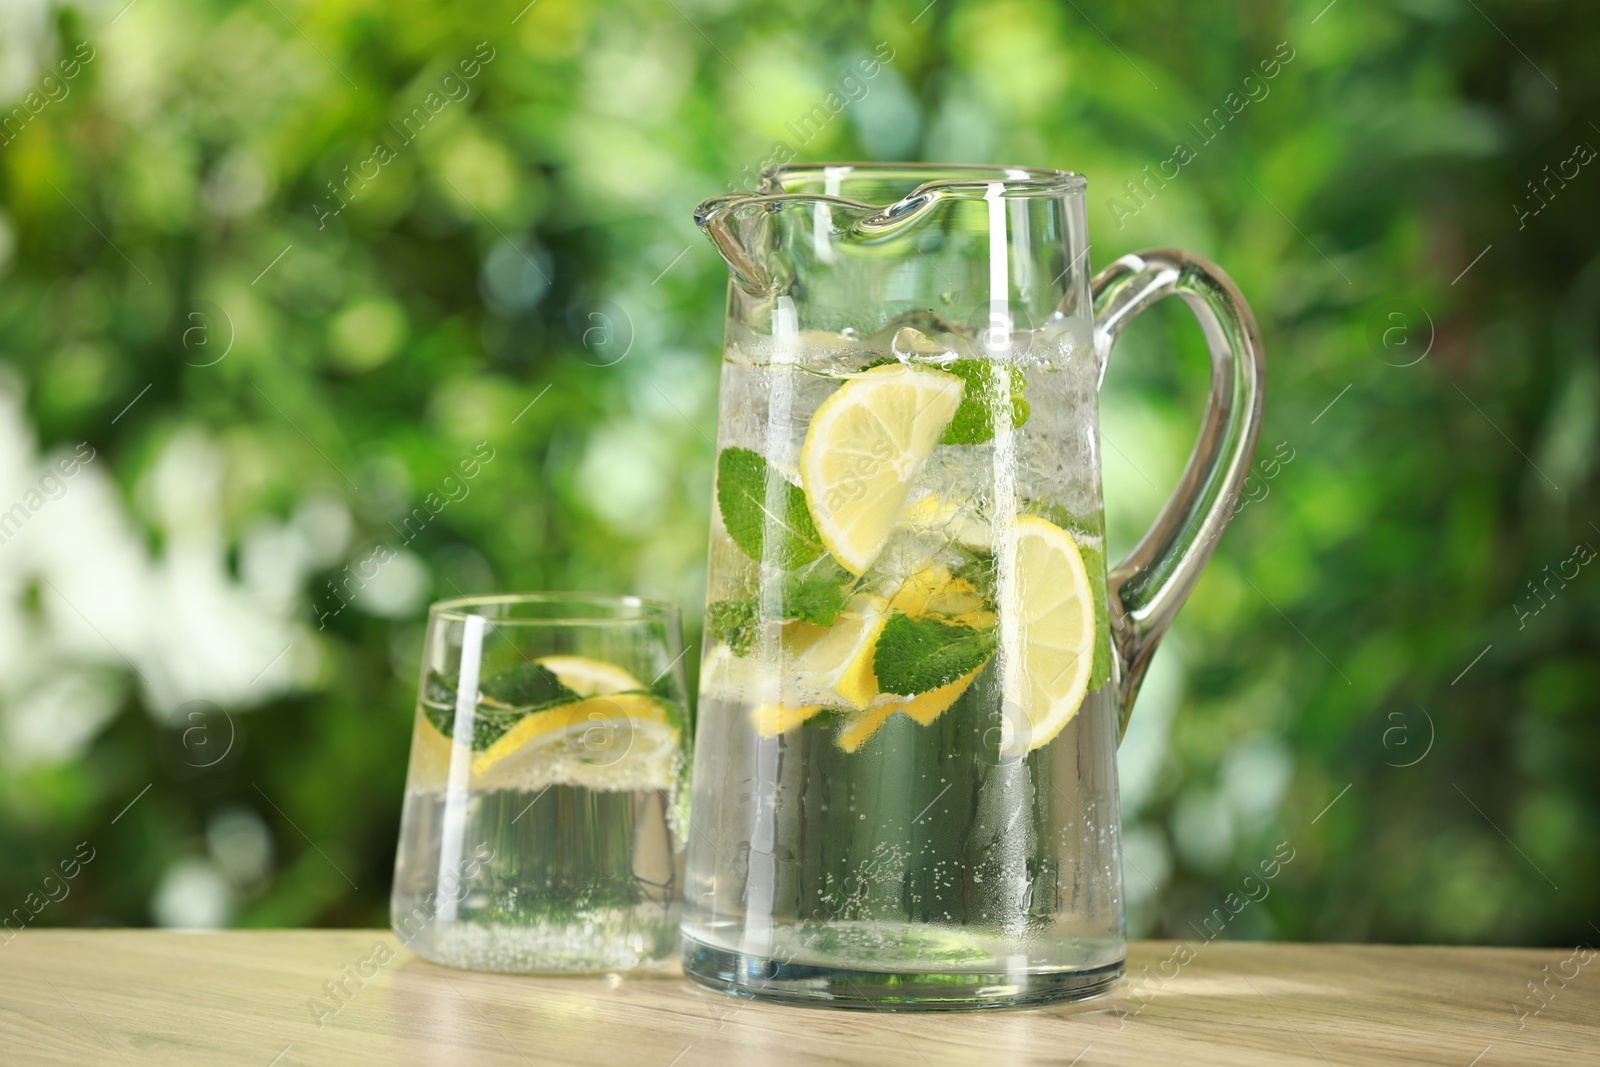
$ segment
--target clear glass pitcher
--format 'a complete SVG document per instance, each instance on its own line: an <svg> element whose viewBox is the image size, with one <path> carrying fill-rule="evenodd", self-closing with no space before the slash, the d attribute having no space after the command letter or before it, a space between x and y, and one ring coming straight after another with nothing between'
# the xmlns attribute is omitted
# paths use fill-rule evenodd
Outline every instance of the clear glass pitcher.
<svg viewBox="0 0 1600 1067"><path fill-rule="evenodd" d="M706 986L762 998L867 1007L972 1008L1090 997L1122 974L1125 951L1115 750L1150 655L1204 566L1247 473L1261 418L1263 366L1259 333L1244 300L1221 270L1186 252L1127 255L1090 280L1084 179L1075 173L1006 167L851 164L787 166L765 172L758 192L706 200L695 217L731 268L683 933L685 972ZM1096 396L1112 341L1133 315L1174 293L1198 316L1212 354L1212 390L1199 439L1177 491L1130 557L1107 573Z"/></svg>

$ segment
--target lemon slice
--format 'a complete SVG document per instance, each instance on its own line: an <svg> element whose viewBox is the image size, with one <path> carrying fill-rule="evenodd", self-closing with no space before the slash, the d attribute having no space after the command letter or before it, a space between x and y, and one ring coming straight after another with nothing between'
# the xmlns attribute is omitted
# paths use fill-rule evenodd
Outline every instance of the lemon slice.
<svg viewBox="0 0 1600 1067"><path fill-rule="evenodd" d="M882 694L865 712L853 717L841 728L836 743L846 752L856 752L896 711L905 714L924 727L930 725L959 699L971 685L983 668L980 666L964 676L939 688L908 698L898 697L891 694Z"/></svg>
<svg viewBox="0 0 1600 1067"><path fill-rule="evenodd" d="M951 621L982 628L993 625L994 615L984 609L982 599L972 582L954 576L942 564L931 564L911 575L889 601L889 612L897 611L915 618L939 616ZM853 753L868 741L896 711L904 713L923 726L929 725L956 702L971 685L983 668L982 664L969 673L943 686L910 697L878 692L862 713L849 719L839 731L835 741L843 751ZM872 683L876 691L876 675Z"/></svg>
<svg viewBox="0 0 1600 1067"><path fill-rule="evenodd" d="M788 644L792 659L789 666L802 691L828 691L853 708L865 709L878 694L879 689L873 666L873 653L877 638L889 618L888 602L884 598L868 594L859 594L846 603L831 626L823 627L805 623L791 624Z"/></svg>
<svg viewBox="0 0 1600 1067"><path fill-rule="evenodd" d="M883 703L852 717L840 730L835 743L846 753L853 753L869 740L897 709L896 705L889 703Z"/></svg>
<svg viewBox="0 0 1600 1067"><path fill-rule="evenodd" d="M873 653L877 638L890 615L886 599L869 594L859 594L847 603L828 627L793 621L784 625L784 664L765 665L712 652L702 670L709 679L704 691L718 694L736 688L747 702L761 700L750 712L751 721L762 736L775 736L796 727L828 708L863 710L880 695L873 664Z"/></svg>
<svg viewBox="0 0 1600 1067"><path fill-rule="evenodd" d="M898 705L897 709L924 726L931 725L934 720L956 702L972 684L984 667L981 665L976 669L946 685L912 697L907 703Z"/></svg>
<svg viewBox="0 0 1600 1067"><path fill-rule="evenodd" d="M702 661L700 676L700 691L703 699L730 702L752 702L776 696L776 689L766 693L767 676L759 660L736 655L727 644L719 642L708 649Z"/></svg>
<svg viewBox="0 0 1600 1067"><path fill-rule="evenodd" d="M536 663L552 672L560 683L580 696L606 695L631 690L644 690L645 686L625 670L612 664L578 655L554 655L536 659Z"/></svg>
<svg viewBox="0 0 1600 1067"><path fill-rule="evenodd" d="M473 788L537 790L553 784L584 786L599 792L672 787L679 757L679 731L660 704L645 694L623 693L609 696L594 696L525 716L472 760Z"/></svg>
<svg viewBox="0 0 1600 1067"><path fill-rule="evenodd" d="M702 700L749 705L778 704L791 708L817 702L802 697L799 686L792 672L780 671L776 665L753 656L738 656L723 642L711 646L702 661L700 677L700 693Z"/></svg>
<svg viewBox="0 0 1600 1067"><path fill-rule="evenodd" d="M934 616L949 622L985 629L993 625L995 618L993 613L985 609L983 599L974 584L967 579L956 577L942 564L934 564L921 569L909 577L890 600L890 608L914 618Z"/></svg>
<svg viewBox="0 0 1600 1067"><path fill-rule="evenodd" d="M453 742L440 731L427 716L418 712L414 730L408 766L407 787L413 790L426 790L445 789L448 783Z"/></svg>
<svg viewBox="0 0 1600 1067"><path fill-rule="evenodd" d="M933 492L928 492L912 500L905 508L898 522L899 526L921 535L938 537L966 548L987 553L992 550L992 533L989 524L983 519L977 506L971 503L944 498Z"/></svg>
<svg viewBox="0 0 1600 1067"><path fill-rule="evenodd" d="M961 378L941 371L897 364L875 368L849 381L827 398L813 414L800 454L800 474L807 505L824 546L845 569L859 576L870 566L894 530L912 482L959 406L964 386Z"/></svg>
<svg viewBox="0 0 1600 1067"><path fill-rule="evenodd" d="M804 705L795 705L780 703L765 703L753 708L750 713L751 720L760 735L764 737L774 737L802 725L811 718L825 709L825 705L818 704Z"/></svg>
<svg viewBox="0 0 1600 1067"><path fill-rule="evenodd" d="M1015 757L1051 741L1077 712L1085 696L1092 669L1096 622L1093 590L1077 545L1069 533L1039 517L1024 516L1017 518L1008 552L1011 557L1011 582L1001 582L1000 599L1003 656L1001 754Z"/></svg>
<svg viewBox="0 0 1600 1067"><path fill-rule="evenodd" d="M923 568L906 581L891 599L864 593L853 597L828 628L800 622L784 626L785 661L781 667L735 656L723 645L714 646L702 666L702 692L707 698L753 703L749 719L762 736L774 736L800 726L827 708L854 712L838 734L838 744L853 753L896 711L903 711L925 726L950 707L972 683L981 667L942 687L910 698L881 692L872 663L877 640L893 611L920 617L933 612L970 625L993 625L993 613L983 610L981 598L970 582L952 576L948 569L938 564Z"/></svg>

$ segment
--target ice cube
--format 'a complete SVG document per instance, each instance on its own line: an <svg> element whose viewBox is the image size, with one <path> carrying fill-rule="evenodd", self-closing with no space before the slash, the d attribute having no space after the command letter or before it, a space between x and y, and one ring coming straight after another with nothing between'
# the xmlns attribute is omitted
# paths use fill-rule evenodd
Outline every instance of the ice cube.
<svg viewBox="0 0 1600 1067"><path fill-rule="evenodd" d="M945 320L929 309L919 309L898 316L874 332L866 341L866 347L877 354L890 353L903 362L936 363L947 362L956 358L982 358L982 349L973 336L974 330Z"/></svg>

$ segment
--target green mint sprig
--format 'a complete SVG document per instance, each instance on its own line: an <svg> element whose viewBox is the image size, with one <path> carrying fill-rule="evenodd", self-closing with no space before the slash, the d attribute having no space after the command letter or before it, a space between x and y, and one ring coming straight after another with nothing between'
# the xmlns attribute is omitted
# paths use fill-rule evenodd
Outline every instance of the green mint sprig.
<svg viewBox="0 0 1600 1067"><path fill-rule="evenodd" d="M1000 374L998 366L989 360L975 359L961 359L940 365L940 369L962 378L965 383L960 404L941 437L940 443L950 445L976 445L992 439L996 426L1009 416L1013 428L1020 428L1030 416L1030 407L1024 396L1024 379L1019 368L1010 368L1008 396L1001 396L999 384Z"/></svg>
<svg viewBox="0 0 1600 1067"><path fill-rule="evenodd" d="M474 751L483 751L525 716L582 699L577 693L561 683L551 671L537 663L525 662L484 679L479 686L478 700L474 709L472 747ZM456 688L436 671L430 671L424 686L423 711L430 721L445 737L451 737L454 731Z"/></svg>
<svg viewBox="0 0 1600 1067"><path fill-rule="evenodd" d="M983 630L930 618L916 619L896 612L885 624L874 649L874 669L881 691L906 696L913 696L951 683L980 667L996 649L996 637L993 630Z"/></svg>
<svg viewBox="0 0 1600 1067"><path fill-rule="evenodd" d="M808 510L803 490L783 478L761 455L747 448L728 447L719 454L717 466L717 497L723 521L733 542L749 557L758 561L766 560L770 541L770 561L787 570L815 560L826 551Z"/></svg>
<svg viewBox="0 0 1600 1067"><path fill-rule="evenodd" d="M999 395L997 364L987 359L919 360L913 357L913 362L921 363L960 377L964 383L962 397L955 413L941 435L940 443L948 445L975 445L991 440L997 425L1008 411L1014 428L1020 428L1029 418L1030 406L1024 396L1025 383L1020 369L1011 369L1009 395L1003 398ZM868 362L864 370L903 361L893 356L883 356Z"/></svg>
<svg viewBox="0 0 1600 1067"><path fill-rule="evenodd" d="M802 621L822 626L832 625L853 591L854 578L830 556L825 556L810 567L785 575L783 583L784 614L786 619Z"/></svg>
<svg viewBox="0 0 1600 1067"><path fill-rule="evenodd" d="M746 656L753 650L757 632L757 603L752 599L728 599L714 602L708 605L705 618L706 631L711 638L726 643L735 655Z"/></svg>
<svg viewBox="0 0 1600 1067"><path fill-rule="evenodd" d="M1108 611L1106 568L1102 549L1086 546L1080 543L1079 550L1095 596L1095 640L1091 673L1087 688L1090 693L1098 690L1110 680L1112 663Z"/></svg>
<svg viewBox="0 0 1600 1067"><path fill-rule="evenodd" d="M782 621L801 621L823 626L831 625L851 594L854 578L828 555L809 566L784 574L782 580ZM716 601L707 607L706 630L715 639L725 642L736 655L745 656L752 651L757 636L760 607L754 596Z"/></svg>

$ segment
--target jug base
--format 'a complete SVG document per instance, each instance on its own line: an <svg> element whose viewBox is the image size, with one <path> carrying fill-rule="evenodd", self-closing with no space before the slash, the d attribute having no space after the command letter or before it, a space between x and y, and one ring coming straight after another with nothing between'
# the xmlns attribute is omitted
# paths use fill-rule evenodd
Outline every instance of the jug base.
<svg viewBox="0 0 1600 1067"><path fill-rule="evenodd" d="M1125 961L1081 969L989 973L868 970L809 965L732 951L704 943L686 935L683 940L683 972L698 984L722 993L770 1002L861 1010L918 1011L956 1011L1030 1007L1088 999L1105 994L1125 970Z"/></svg>

